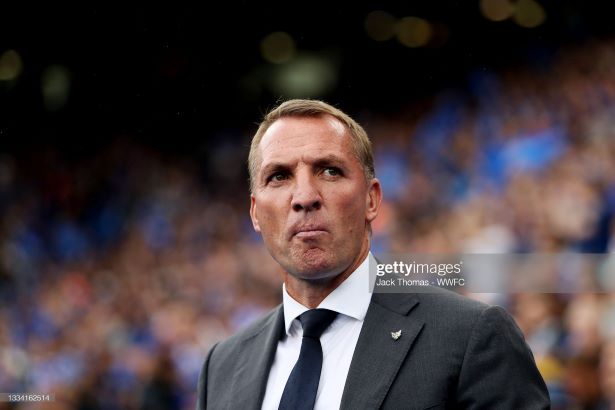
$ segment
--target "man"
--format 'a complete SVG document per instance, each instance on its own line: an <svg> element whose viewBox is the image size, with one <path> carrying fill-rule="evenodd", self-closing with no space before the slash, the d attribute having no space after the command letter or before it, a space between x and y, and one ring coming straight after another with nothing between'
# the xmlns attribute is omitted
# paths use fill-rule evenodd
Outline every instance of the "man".
<svg viewBox="0 0 615 410"><path fill-rule="evenodd" d="M260 233L271 255L281 267L283 278L283 303L254 325L212 348L204 364L198 386L198 409L438 409L541 409L549 407L548 393L520 331L503 309L482 304L441 289L431 293L395 294L369 293L370 224L377 216L382 196L381 184L375 177L371 144L363 128L341 111L320 101L292 100L282 104L266 115L253 139L249 156L251 191L250 213L254 229Z"/></svg>

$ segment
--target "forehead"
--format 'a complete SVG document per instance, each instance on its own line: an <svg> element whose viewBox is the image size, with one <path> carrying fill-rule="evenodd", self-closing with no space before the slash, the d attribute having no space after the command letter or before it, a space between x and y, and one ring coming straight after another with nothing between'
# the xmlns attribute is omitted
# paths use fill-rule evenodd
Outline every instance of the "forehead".
<svg viewBox="0 0 615 410"><path fill-rule="evenodd" d="M262 164L272 161L291 160L298 156L305 157L317 157L335 155L344 158L353 156L350 135L343 123L329 114L316 117L286 117L276 120L266 131L259 144L259 152Z"/></svg>

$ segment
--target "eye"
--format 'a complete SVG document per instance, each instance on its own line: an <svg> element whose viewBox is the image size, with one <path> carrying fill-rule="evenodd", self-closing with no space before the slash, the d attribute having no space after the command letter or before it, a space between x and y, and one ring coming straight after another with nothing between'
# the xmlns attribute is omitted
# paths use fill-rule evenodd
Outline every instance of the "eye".
<svg viewBox="0 0 615 410"><path fill-rule="evenodd" d="M331 177L338 176L342 175L341 171L339 168L333 167L327 167L323 169L323 175Z"/></svg>
<svg viewBox="0 0 615 410"><path fill-rule="evenodd" d="M282 172L276 172L274 173L273 173L268 177L267 182L271 182L269 181L275 182L279 182L284 180L288 178L288 176L286 173Z"/></svg>

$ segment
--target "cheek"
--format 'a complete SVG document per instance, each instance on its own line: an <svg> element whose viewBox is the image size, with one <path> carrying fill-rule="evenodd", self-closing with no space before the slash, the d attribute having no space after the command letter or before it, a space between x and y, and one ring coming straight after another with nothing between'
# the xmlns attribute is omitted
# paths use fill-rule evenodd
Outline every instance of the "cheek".
<svg viewBox="0 0 615 410"><path fill-rule="evenodd" d="M274 237L282 233L282 229L285 219L283 207L280 206L278 202L269 200L263 200L257 205L256 210L263 237Z"/></svg>
<svg viewBox="0 0 615 410"><path fill-rule="evenodd" d="M338 201L338 209L340 220L344 220L347 227L346 230L351 230L355 227L360 225L361 226L365 223L366 213L365 201L364 199L366 194L364 190L350 189L345 192L339 192Z"/></svg>

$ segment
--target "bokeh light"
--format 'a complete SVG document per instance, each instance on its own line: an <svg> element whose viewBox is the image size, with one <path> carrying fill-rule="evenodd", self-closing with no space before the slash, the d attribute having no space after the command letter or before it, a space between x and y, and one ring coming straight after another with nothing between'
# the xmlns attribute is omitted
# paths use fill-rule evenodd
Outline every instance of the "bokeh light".
<svg viewBox="0 0 615 410"><path fill-rule="evenodd" d="M509 0L481 0L479 5L482 15L486 18L492 21L502 21L507 19L512 16L514 11L514 7Z"/></svg>
<svg viewBox="0 0 615 410"><path fill-rule="evenodd" d="M13 80L19 76L22 70L23 66L22 60L20 56L16 51L11 49L4 52L0 57L0 81L8 81Z"/></svg>
<svg viewBox="0 0 615 410"><path fill-rule="evenodd" d="M515 6L513 18L518 25L528 28L533 28L542 25L546 19L546 14L544 8L537 2L533 0L519 0Z"/></svg>
<svg viewBox="0 0 615 410"><path fill-rule="evenodd" d="M385 41L395 37L395 26L397 21L394 16L384 11L378 10L368 14L365 20L365 29L369 37L376 41Z"/></svg>
<svg viewBox="0 0 615 410"><path fill-rule="evenodd" d="M397 38L400 43L408 47L414 48L426 45L430 40L432 33L432 28L430 23L423 19L412 16L405 17L400 20L397 25Z"/></svg>
<svg viewBox="0 0 615 410"><path fill-rule="evenodd" d="M260 47L262 58L271 63L278 64L286 63L291 60L295 54L296 49L294 40L287 32L274 32L261 39Z"/></svg>
<svg viewBox="0 0 615 410"><path fill-rule="evenodd" d="M56 111L64 107L68 99L70 88L70 73L66 67L58 65L54 65L46 68L42 75L42 92L45 108L50 111Z"/></svg>
<svg viewBox="0 0 615 410"><path fill-rule="evenodd" d="M330 58L325 58L321 56L312 54L303 54L293 59L291 62L280 67L273 79L271 87L274 92L280 95L291 98L306 97L318 97L323 95L333 89L337 83L337 72Z"/></svg>

